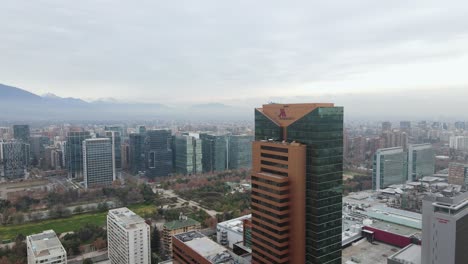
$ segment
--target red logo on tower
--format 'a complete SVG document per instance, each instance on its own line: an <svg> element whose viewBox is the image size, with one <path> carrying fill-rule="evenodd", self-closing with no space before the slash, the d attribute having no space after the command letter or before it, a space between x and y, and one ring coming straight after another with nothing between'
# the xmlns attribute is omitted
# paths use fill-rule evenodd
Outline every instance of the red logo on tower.
<svg viewBox="0 0 468 264"><path fill-rule="evenodd" d="M288 117L287 116L284 108L279 110L281 111L280 112L279 117L280 119L284 119Z"/></svg>

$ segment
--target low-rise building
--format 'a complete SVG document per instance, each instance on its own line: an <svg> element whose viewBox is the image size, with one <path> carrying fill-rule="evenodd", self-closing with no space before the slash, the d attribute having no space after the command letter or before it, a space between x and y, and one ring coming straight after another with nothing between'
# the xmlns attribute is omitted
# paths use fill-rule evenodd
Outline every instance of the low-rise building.
<svg viewBox="0 0 468 264"><path fill-rule="evenodd" d="M173 243L173 255L175 263L186 264L192 263L207 264L217 263L230 264L244 264L251 263L251 255L243 256L239 256L228 250L197 231L190 231L182 234L178 234L172 237Z"/></svg>
<svg viewBox="0 0 468 264"><path fill-rule="evenodd" d="M164 224L162 232L163 246L166 252L172 257L172 236L190 231L199 231L201 228L201 224L197 221L182 215L181 215L178 220L168 222Z"/></svg>
<svg viewBox="0 0 468 264"><path fill-rule="evenodd" d="M388 257L387 262L387 264L421 264L421 245L411 244L400 250L394 254Z"/></svg>
<svg viewBox="0 0 468 264"><path fill-rule="evenodd" d="M38 263L45 264L58 264L67 263L67 253L53 230L48 230L41 233L27 236L26 241L27 246L28 264L34 264Z"/></svg>
<svg viewBox="0 0 468 264"><path fill-rule="evenodd" d="M253 218L251 214L223 222L217 224L217 242L222 245L233 249L233 245L244 240L244 220Z"/></svg>

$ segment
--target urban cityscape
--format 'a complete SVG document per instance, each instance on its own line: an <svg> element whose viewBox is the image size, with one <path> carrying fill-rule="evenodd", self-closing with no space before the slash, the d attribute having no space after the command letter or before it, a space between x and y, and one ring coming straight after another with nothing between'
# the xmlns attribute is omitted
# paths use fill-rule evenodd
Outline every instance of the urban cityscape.
<svg viewBox="0 0 468 264"><path fill-rule="evenodd" d="M467 78L462 70L468 63L468 28L455 26L468 23L465 2L447 5L429 1L382 3L380 7L371 1L316 3L245 2L230 3L208 0L179 3L156 1L129 2L91 1L70 4L47 0L41 3L3 2L0 11L0 53L5 60L0 60L0 264L406 264L468 264L468 129Z"/></svg>

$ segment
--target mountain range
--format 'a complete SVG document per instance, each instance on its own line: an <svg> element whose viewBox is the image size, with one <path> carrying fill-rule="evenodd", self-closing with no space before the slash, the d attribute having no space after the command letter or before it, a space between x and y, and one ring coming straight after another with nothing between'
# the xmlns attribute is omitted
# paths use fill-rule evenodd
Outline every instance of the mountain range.
<svg viewBox="0 0 468 264"><path fill-rule="evenodd" d="M177 107L169 106L157 103L126 103L113 100L102 100L90 102L75 98L63 98L50 93L45 94L41 96L16 87L0 84L0 120L10 121L21 120L133 120L146 120L190 119L197 118L197 120L249 119L249 113L243 109L233 107L218 103L212 103L195 105L191 105L184 107Z"/></svg>

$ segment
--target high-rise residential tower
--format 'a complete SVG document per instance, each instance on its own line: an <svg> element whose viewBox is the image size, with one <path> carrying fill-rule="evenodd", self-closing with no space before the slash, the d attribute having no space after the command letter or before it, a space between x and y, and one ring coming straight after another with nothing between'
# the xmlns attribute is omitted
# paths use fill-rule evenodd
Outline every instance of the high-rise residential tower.
<svg viewBox="0 0 468 264"><path fill-rule="evenodd" d="M7 179L17 179L24 178L29 164L30 145L18 140L11 140L13 141L0 142L0 177L3 177Z"/></svg>
<svg viewBox="0 0 468 264"><path fill-rule="evenodd" d="M91 138L89 131L82 132L84 131L71 131L73 132L68 132L67 137L66 147L65 149L66 153L65 157L67 170L68 170L68 178L79 178L83 177L83 151L82 144L84 140Z"/></svg>
<svg viewBox="0 0 468 264"><path fill-rule="evenodd" d="M150 230L150 226L139 216L125 207L123 208L109 210L107 217L108 254L111 264L151 264Z"/></svg>
<svg viewBox="0 0 468 264"><path fill-rule="evenodd" d="M269 104L255 110L255 138L252 155L252 263L315 263L341 264L342 202L343 132L343 108L328 104Z"/></svg>
<svg viewBox="0 0 468 264"><path fill-rule="evenodd" d="M85 187L86 188L100 187L112 185L112 183L116 178L116 172L113 159L113 151L111 141L109 138L96 138L94 139L87 139L83 141L83 171Z"/></svg>
<svg viewBox="0 0 468 264"><path fill-rule="evenodd" d="M148 130L146 133L145 148L146 146L146 160L147 164L146 169L146 176L153 178L155 177L168 176L172 171L173 164L172 163L172 152L171 143L172 141L171 130L159 129L157 130Z"/></svg>

